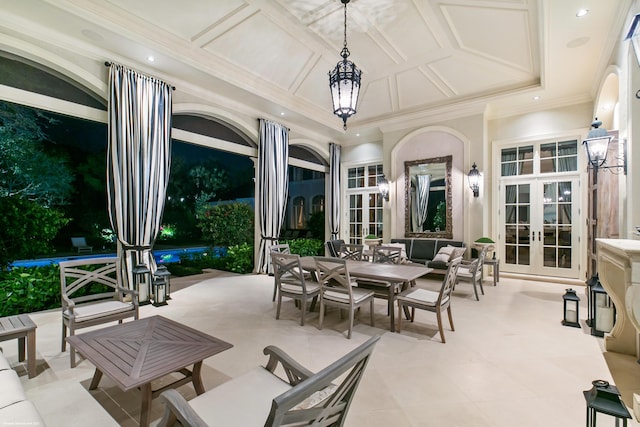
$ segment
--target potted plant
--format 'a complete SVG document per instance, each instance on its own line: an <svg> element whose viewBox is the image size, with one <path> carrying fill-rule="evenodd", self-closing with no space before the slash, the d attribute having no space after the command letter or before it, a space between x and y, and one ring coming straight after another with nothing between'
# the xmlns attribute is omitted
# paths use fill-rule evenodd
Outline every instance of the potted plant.
<svg viewBox="0 0 640 427"><path fill-rule="evenodd" d="M375 235L372 234L368 234L364 239L364 244L365 244L370 247L378 245L382 243L382 239Z"/></svg>
<svg viewBox="0 0 640 427"><path fill-rule="evenodd" d="M494 251L493 254L494 259L495 257L495 242L491 239L487 237L482 237L474 241L474 245L477 247L481 248L485 246L488 246L488 251Z"/></svg>

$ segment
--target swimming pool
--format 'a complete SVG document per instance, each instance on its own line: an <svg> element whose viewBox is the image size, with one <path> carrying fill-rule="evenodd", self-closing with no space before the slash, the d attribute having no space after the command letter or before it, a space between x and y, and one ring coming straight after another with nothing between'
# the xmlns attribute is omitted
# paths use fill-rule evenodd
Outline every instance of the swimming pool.
<svg viewBox="0 0 640 427"><path fill-rule="evenodd" d="M75 256L42 258L27 260L17 260L12 263L10 267L38 267L47 266L53 264L57 264L62 261L82 259L89 259L103 257L116 257L115 253L109 254L91 254ZM152 251L157 264L162 264L179 262L181 256L193 256L207 251L211 248L205 247L194 247L190 248L181 248L157 250ZM216 256L220 256L222 252L222 248L215 247L214 249Z"/></svg>

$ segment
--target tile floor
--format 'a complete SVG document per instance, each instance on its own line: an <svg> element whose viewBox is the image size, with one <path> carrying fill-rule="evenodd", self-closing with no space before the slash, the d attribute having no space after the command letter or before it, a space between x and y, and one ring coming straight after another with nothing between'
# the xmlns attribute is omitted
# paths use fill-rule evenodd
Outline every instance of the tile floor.
<svg viewBox="0 0 640 427"><path fill-rule="evenodd" d="M640 392L640 366L633 357L602 353L602 340L591 336L586 330L561 326L563 293L567 285L529 281L504 277L496 288L486 281L485 296L477 303L469 285L462 284L456 289L452 305L456 331L452 332L445 325L446 345L440 342L433 313L419 312L415 324L404 324L402 334L389 332L385 301L376 301L375 327L368 325L368 314L364 312L357 318L352 340L346 340L346 323L335 310L328 311L323 331L317 328L317 312L310 315L304 328L299 326L299 314L291 300L284 300L281 320L275 321L275 304L271 301L273 277L224 275L202 281L173 293L169 305L161 308L141 307L141 317L157 314L182 322L233 343L233 349L205 360L203 371L205 388L211 388L266 361L260 350L268 344L278 345L312 370L318 370L375 334L382 335L351 408L346 425L371 427L404 426L465 426L492 427L523 426L585 426L585 404L582 391L588 389L593 379L606 379L618 385L627 404L631 404L632 392ZM49 426L136 426L140 402L137 392L123 393L105 377L96 391L87 391L94 368L85 360L70 370L68 354L60 351L60 312L55 310L30 315L37 325L37 378L28 379L23 365L17 362L17 346L11 341L1 343L6 356L19 372L28 398L32 400ZM160 401L154 400L152 419L160 419L163 409ZM190 384L179 389L188 399L195 394ZM438 286L436 281L422 280L417 285L427 287ZM583 327L587 301L581 290ZM613 425L613 420L603 418L600 425ZM629 426L640 426L634 419Z"/></svg>

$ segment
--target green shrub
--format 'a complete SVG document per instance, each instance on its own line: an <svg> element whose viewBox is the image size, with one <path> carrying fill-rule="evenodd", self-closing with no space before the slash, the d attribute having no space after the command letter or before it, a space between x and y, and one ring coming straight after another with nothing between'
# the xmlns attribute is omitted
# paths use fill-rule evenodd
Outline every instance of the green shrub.
<svg viewBox="0 0 640 427"><path fill-rule="evenodd" d="M243 274L250 273L253 271L254 265L254 246L246 243L245 244L230 246L227 252L227 271L230 271Z"/></svg>
<svg viewBox="0 0 640 427"><path fill-rule="evenodd" d="M50 243L55 237L60 229L70 221L60 211L42 206L35 202L17 197L0 197L0 270L5 268L16 259L28 259L40 255L55 252Z"/></svg>
<svg viewBox="0 0 640 427"><path fill-rule="evenodd" d="M318 239L302 238L304 239L299 239L283 241L283 243L289 244L290 249L291 253L300 255L301 256L314 256L323 255L324 253L323 241Z"/></svg>
<svg viewBox="0 0 640 427"><path fill-rule="evenodd" d="M61 307L59 266L55 265L50 266L26 268L16 268L0 273L0 317L44 310Z"/></svg>
<svg viewBox="0 0 640 427"><path fill-rule="evenodd" d="M319 211L311 214L310 218L308 222L308 227L312 237L316 239L324 240L325 234L325 215L324 211Z"/></svg>
<svg viewBox="0 0 640 427"><path fill-rule="evenodd" d="M254 236L254 212L250 205L243 203L230 203L209 207L199 214L199 221L198 226L202 231L203 238L216 246L230 246L246 244L253 242Z"/></svg>

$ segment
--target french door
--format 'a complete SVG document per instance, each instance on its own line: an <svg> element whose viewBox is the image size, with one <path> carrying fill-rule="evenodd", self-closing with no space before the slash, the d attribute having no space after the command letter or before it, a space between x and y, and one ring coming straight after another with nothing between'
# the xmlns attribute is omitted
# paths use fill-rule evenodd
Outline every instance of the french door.
<svg viewBox="0 0 640 427"><path fill-rule="evenodd" d="M501 251L503 259L504 271L519 273L574 278L578 278L580 254L579 250L580 232L579 211L580 201L579 180L577 176L565 177L547 178L518 178L504 179L500 185L501 208L499 214Z"/></svg>
<svg viewBox="0 0 640 427"><path fill-rule="evenodd" d="M362 244L364 237L370 234L383 238L383 199L379 192L377 185L377 178L382 175L382 165L376 163L375 165L359 166L348 169L347 190L348 204L348 212L347 210L349 231L348 242L355 244Z"/></svg>

